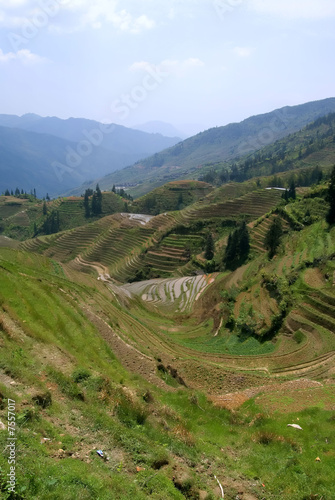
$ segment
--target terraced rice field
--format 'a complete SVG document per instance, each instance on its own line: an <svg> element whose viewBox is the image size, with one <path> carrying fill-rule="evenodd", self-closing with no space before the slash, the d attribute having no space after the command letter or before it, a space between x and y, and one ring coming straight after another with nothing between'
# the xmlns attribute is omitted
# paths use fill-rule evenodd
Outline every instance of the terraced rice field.
<svg viewBox="0 0 335 500"><path fill-rule="evenodd" d="M155 270L166 272L171 272L184 265L189 261L189 254L188 252L192 246L198 247L202 245L203 241L202 237L195 235L190 235L186 236L175 234L170 234L169 236L165 237L157 248L148 251L143 261Z"/></svg>
<svg viewBox="0 0 335 500"><path fill-rule="evenodd" d="M266 235L272 223L277 216L276 214L273 214L268 217L264 217L256 223L253 222L248 224L250 231L250 245L254 252L260 253L264 253L266 250L265 245L265 241ZM289 225L287 221L286 222L281 216L280 218L284 232L289 229Z"/></svg>
<svg viewBox="0 0 335 500"><path fill-rule="evenodd" d="M191 310L194 304L207 287L214 281L215 277L211 275L201 275L197 276L169 279L156 279L122 285L121 289L126 290L134 295L140 296L143 301L153 304L160 308L165 308L177 312L185 312Z"/></svg>
<svg viewBox="0 0 335 500"><path fill-rule="evenodd" d="M204 206L197 204L193 205L188 212L186 217L188 220L203 219L209 219L219 217L235 217L239 215L244 215L246 219L250 220L255 219L268 212L277 205L281 198L281 192L274 190L269 190L263 189L249 193L239 198L212 205Z"/></svg>

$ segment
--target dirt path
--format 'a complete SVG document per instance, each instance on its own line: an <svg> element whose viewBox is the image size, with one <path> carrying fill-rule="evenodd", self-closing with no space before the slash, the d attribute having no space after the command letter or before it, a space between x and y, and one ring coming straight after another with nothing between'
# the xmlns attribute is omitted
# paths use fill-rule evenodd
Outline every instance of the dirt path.
<svg viewBox="0 0 335 500"><path fill-rule="evenodd" d="M145 355L132 346L128 344L118 336L106 322L94 313L85 305L83 308L85 313L88 318L98 329L102 337L109 345L117 358L126 369L141 376L149 382L166 391L174 391L175 389L165 384L163 380L156 375L156 362L150 357Z"/></svg>

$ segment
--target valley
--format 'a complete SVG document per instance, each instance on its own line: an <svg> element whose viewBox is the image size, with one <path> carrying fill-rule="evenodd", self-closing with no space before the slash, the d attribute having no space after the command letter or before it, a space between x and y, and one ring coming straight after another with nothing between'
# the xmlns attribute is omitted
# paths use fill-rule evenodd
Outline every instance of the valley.
<svg viewBox="0 0 335 500"><path fill-rule="evenodd" d="M333 433L335 401L335 225L328 221L334 186L334 115L329 115L250 156L241 157L234 167L221 162L199 172L198 179L173 180L134 200L125 192L93 190L82 195L40 200L37 196L11 193L0 196L0 423L0 443L5 450L7 399L16 400L18 448L17 493L11 496L5 482L6 456L0 454L0 491L4 498L89 498L217 499L225 492L225 498L300 500L304 498L330 499L333 486ZM236 178L220 183L216 181L227 168ZM299 421L301 432L286 426ZM95 199L101 199L100 210L93 210Z"/></svg>

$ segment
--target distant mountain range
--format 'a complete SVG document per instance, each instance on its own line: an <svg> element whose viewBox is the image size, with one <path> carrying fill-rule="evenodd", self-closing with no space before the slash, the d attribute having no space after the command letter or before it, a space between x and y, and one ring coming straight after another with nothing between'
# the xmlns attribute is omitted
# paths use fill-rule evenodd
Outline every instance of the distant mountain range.
<svg viewBox="0 0 335 500"><path fill-rule="evenodd" d="M264 114L253 116L239 123L234 123L224 126L209 129L136 163L132 166L115 172L99 180L103 189L110 189L113 184L121 185L138 184L140 185L131 192L136 196L142 195L154 188L173 180L192 178L198 178L201 167L218 162L232 161L254 152L290 134L298 131L306 125L320 117L335 111L335 97L311 102L295 106L289 106Z"/></svg>
<svg viewBox="0 0 335 500"><path fill-rule="evenodd" d="M132 127L134 129L143 131L149 133L158 133L163 135L163 136L182 139L186 139L189 136L172 125L168 123L160 121L151 121L146 123Z"/></svg>
<svg viewBox="0 0 335 500"><path fill-rule="evenodd" d="M21 117L13 115L0 115L0 193L6 189L14 189L18 187L28 191L35 187L41 197L48 192L50 196L57 196L85 182L91 181L104 175L131 164L138 160L149 156L179 142L179 138L164 137L160 134L151 134L114 124L106 125L92 120L71 118L64 120L54 117L48 117L44 118L34 114L26 114Z"/></svg>
<svg viewBox="0 0 335 500"><path fill-rule="evenodd" d="M241 122L210 129L177 143L178 139L165 137L160 134L151 134L117 125L105 125L91 120L71 118L65 121L52 116L45 118L32 114L22 116L0 115L0 193L7 189L36 189L39 196L43 196L48 192L51 197L66 193L80 194L88 187L95 187L97 180L102 189L111 189L114 184L120 186L132 186L131 194L135 196L143 195L151 190L168 182L183 179L197 179L206 165L235 161L297 131L318 118L335 111L335 97L296 106L286 107L264 114L251 117Z"/></svg>

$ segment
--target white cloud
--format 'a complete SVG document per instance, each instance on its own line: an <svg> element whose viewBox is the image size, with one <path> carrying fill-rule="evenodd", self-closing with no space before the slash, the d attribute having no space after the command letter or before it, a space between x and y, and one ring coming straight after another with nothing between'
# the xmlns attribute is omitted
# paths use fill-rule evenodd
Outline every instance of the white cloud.
<svg viewBox="0 0 335 500"><path fill-rule="evenodd" d="M297 19L301 18L306 19L317 19L335 17L335 4L334 0L254 0L249 0L249 8L260 13L289 18Z"/></svg>
<svg viewBox="0 0 335 500"><path fill-rule="evenodd" d="M10 2L7 0L0 0L0 7L4 7L12 9L18 7L20 7L26 4L27 4L27 0L10 0Z"/></svg>
<svg viewBox="0 0 335 500"><path fill-rule="evenodd" d="M187 66L194 67L200 67L204 66L204 62L197 58L190 58L185 61L184 60L184 64Z"/></svg>
<svg viewBox="0 0 335 500"><path fill-rule="evenodd" d="M252 53L253 52L253 48L251 47L240 47L236 46L238 47L234 47L233 51L238 57L245 58L249 57Z"/></svg>
<svg viewBox="0 0 335 500"><path fill-rule="evenodd" d="M82 28L90 26L96 29L102 27L103 22L111 23L116 29L124 32L128 32L133 34L137 34L145 30L151 29L155 26L156 22L145 14L134 16L126 9L118 9L119 0L95 0L94 3L90 0L65 0L63 4L61 0L59 0L64 10L69 12L75 14L76 24L76 28Z"/></svg>
<svg viewBox="0 0 335 500"><path fill-rule="evenodd" d="M199 68L204 66L204 62L197 58L190 58L181 61L179 60L166 59L160 62L158 65L154 65L146 61L141 61L133 63L130 67L129 70L134 72L139 71L147 71L151 69L155 69L159 71L164 73L173 74L177 76L182 76L192 69Z"/></svg>
<svg viewBox="0 0 335 500"><path fill-rule="evenodd" d="M137 34L143 31L152 29L156 24L154 20L144 13L140 15L134 15L130 12L131 2L127 2L130 8L124 8L126 2L118 0L80 0L54 0L50 4L46 1L35 2L37 0L0 0L0 25L11 27L15 26L19 27L28 22L33 22L39 15L47 18L47 23L50 31L61 33L65 33L74 32L89 26L95 29L100 29L105 22L111 24L120 31ZM62 25L58 24L60 14L62 21Z"/></svg>
<svg viewBox="0 0 335 500"><path fill-rule="evenodd" d="M31 52L30 50L26 49L19 50L18 52L12 52L4 53L0 48L0 63L7 63L11 61L18 61L24 64L35 64L47 62L47 59Z"/></svg>

